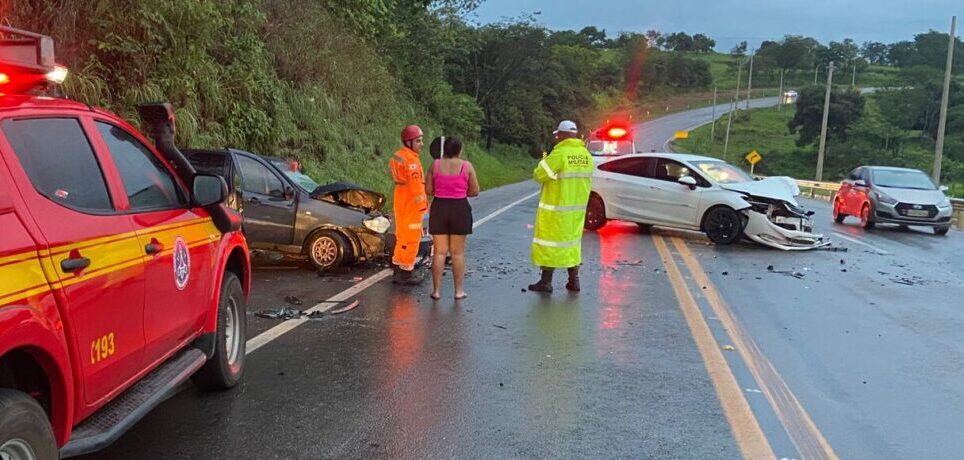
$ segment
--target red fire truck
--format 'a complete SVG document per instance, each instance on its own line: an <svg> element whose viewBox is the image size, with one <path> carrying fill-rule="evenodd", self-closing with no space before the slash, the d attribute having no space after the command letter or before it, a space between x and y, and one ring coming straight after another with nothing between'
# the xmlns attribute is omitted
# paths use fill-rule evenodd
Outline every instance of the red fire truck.
<svg viewBox="0 0 964 460"><path fill-rule="evenodd" d="M66 77L66 70L54 64L53 43L49 37L0 26L0 380L0 459L46 459L84 454L106 447L189 378L205 389L224 389L236 385L242 376L246 338L245 305L250 282L249 253L240 229L241 217L221 204L228 193L223 178L196 173L173 144L174 119L170 104L153 104L139 107L145 126L152 130L153 144L117 115L75 101L41 96Z"/></svg>

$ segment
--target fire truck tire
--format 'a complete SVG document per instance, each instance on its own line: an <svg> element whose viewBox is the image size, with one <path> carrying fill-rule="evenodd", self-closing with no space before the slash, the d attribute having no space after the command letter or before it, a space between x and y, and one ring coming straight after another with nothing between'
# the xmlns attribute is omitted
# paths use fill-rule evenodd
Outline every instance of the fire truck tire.
<svg viewBox="0 0 964 460"><path fill-rule="evenodd" d="M5 458L31 460L55 460L60 457L50 423L42 407L31 397L23 392L7 389L0 389L0 458Z"/></svg>
<svg viewBox="0 0 964 460"><path fill-rule="evenodd" d="M216 341L215 353L208 361L193 377L194 383L203 389L210 391L225 390L233 387L239 383L243 375L246 347L246 302L241 284L237 276L231 272L226 272L222 282L217 322Z"/></svg>

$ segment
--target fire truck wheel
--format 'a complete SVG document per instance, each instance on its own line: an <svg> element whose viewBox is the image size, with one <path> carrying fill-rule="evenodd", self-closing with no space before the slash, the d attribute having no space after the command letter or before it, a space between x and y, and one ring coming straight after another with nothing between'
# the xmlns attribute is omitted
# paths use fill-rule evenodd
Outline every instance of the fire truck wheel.
<svg viewBox="0 0 964 460"><path fill-rule="evenodd" d="M223 390L231 388L238 384L241 379L243 372L246 347L246 307L244 294L238 277L233 272L225 272L221 288L220 301L218 310L216 347L214 355L193 377L194 383L205 390Z"/></svg>
<svg viewBox="0 0 964 460"><path fill-rule="evenodd" d="M23 392L7 389L0 389L0 458L15 460L51 460L59 458L59 453L49 421L43 409L33 398Z"/></svg>

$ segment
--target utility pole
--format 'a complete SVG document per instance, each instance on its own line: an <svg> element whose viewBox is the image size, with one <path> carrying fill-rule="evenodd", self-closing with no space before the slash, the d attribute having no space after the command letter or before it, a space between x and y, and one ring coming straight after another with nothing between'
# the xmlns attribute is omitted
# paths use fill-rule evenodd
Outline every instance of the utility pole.
<svg viewBox="0 0 964 460"><path fill-rule="evenodd" d="M817 77L819 66L818 64L815 68L814 73L814 83L812 84L816 85L817 83Z"/></svg>
<svg viewBox="0 0 964 460"><path fill-rule="evenodd" d="M947 55L943 93L941 103L934 164L932 175L933 180L938 184L940 183L942 156L944 140L949 93L949 89L952 71L953 57L953 53L955 42L955 36L956 16L952 16L949 46Z"/></svg>
<svg viewBox="0 0 964 460"><path fill-rule="evenodd" d="M855 88L856 65L856 59L852 61L852 72L853 70L852 79L852 83L851 87L854 88Z"/></svg>
<svg viewBox="0 0 964 460"><path fill-rule="evenodd" d="M730 109L728 115L728 120L724 143L723 156L725 162L727 155L729 137L732 123L733 113L734 111L738 110L739 96L739 92L742 75L741 73L742 67L742 61L738 65L737 85L736 92L730 106Z"/></svg>
<svg viewBox="0 0 964 460"><path fill-rule="evenodd" d="M746 102L746 110L750 110L750 102L752 87L753 64L753 60L755 52L755 50L751 51L749 68L748 77L748 82Z"/></svg>
<svg viewBox="0 0 964 460"><path fill-rule="evenodd" d="M822 121L817 164L816 176L815 180L819 182L822 180L827 129L832 83L832 76L834 68L834 62L830 61L828 69L828 74L825 98Z"/></svg>
<svg viewBox="0 0 964 460"><path fill-rule="evenodd" d="M782 111L782 107L784 104L784 75L785 69L781 69L780 86L778 97L778 111Z"/></svg>
<svg viewBox="0 0 964 460"><path fill-rule="evenodd" d="M711 143L715 142L715 126L716 118L715 113L716 115L717 97L717 86L714 86L713 101L711 121Z"/></svg>

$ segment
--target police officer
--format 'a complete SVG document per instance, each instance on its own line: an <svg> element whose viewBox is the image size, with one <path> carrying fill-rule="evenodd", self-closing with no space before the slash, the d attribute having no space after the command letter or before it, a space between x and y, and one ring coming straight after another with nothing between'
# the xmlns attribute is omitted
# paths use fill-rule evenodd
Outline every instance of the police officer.
<svg viewBox="0 0 964 460"><path fill-rule="evenodd" d="M542 269L541 280L528 286L529 290L539 292L552 292L552 279L554 268L567 268L569 277L566 288L571 291L580 291L578 267L581 263L581 241L587 204L590 192L593 161L578 134L577 124L565 119L553 133L557 143L548 156L540 161L533 174L535 179L542 187L535 223L535 233L532 245L532 262Z"/></svg>

